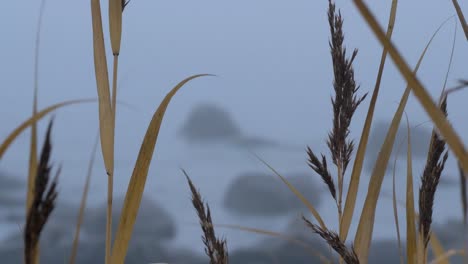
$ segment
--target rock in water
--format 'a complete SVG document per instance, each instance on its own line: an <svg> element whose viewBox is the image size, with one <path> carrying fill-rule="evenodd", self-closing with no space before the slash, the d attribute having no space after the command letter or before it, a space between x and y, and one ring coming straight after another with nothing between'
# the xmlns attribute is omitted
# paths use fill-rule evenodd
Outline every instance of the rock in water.
<svg viewBox="0 0 468 264"><path fill-rule="evenodd" d="M230 211L239 215L262 216L279 216L306 208L301 201L293 194L289 188L274 175L259 173L244 173L235 179L228 188L224 200L224 206ZM323 186L313 180L311 175L305 174L293 174L292 177L287 177L287 180L299 190L313 205L318 206L320 201L320 196Z"/></svg>
<svg viewBox="0 0 468 264"><path fill-rule="evenodd" d="M185 122L180 131L181 135L190 142L213 142L231 140L241 137L241 133L240 129L229 113L220 107L210 103L205 103L199 105L194 108Z"/></svg>

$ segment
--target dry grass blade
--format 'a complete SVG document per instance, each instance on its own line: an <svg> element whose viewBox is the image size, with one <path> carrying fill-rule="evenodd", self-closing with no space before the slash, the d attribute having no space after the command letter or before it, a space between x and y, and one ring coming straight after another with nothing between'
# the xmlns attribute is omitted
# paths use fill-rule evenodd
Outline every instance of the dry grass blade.
<svg viewBox="0 0 468 264"><path fill-rule="evenodd" d="M99 137L97 136L94 144L91 156L88 167L86 179L84 187L78 215L77 223L75 231L70 259L70 264L74 264L76 259L81 227L84 217L84 211L86 207L86 204L88 193L92 172L96 155Z"/></svg>
<svg viewBox="0 0 468 264"><path fill-rule="evenodd" d="M112 50L114 56L118 56L120 52L121 41L122 29L122 17L123 9L126 4L121 1L123 0L109 0L109 20L110 34Z"/></svg>
<svg viewBox="0 0 468 264"><path fill-rule="evenodd" d="M3 156L8 148L21 133L26 129L44 117L51 112L65 106L82 103L91 102L96 100L90 99L85 99L81 100L75 100L67 101L55 104L48 107L40 111L36 114L26 120L13 130L0 145L0 161Z"/></svg>
<svg viewBox="0 0 468 264"><path fill-rule="evenodd" d="M396 188L396 167L397 163L398 155L396 155L394 160L392 178L392 201L394 217L397 235L398 246L400 258L400 262L401 264L405 263L404 260L402 247L401 242L400 228L399 225L398 214ZM397 151L398 154L400 149L400 144L399 147Z"/></svg>
<svg viewBox="0 0 468 264"><path fill-rule="evenodd" d="M406 195L406 233L407 241L406 245L407 249L407 264L418 264L418 253L417 235L415 225L415 219L414 196L413 182L412 163L411 140L409 121L406 116L407 128L407 172Z"/></svg>
<svg viewBox="0 0 468 264"><path fill-rule="evenodd" d="M52 120L48 127L37 170L37 175L35 181L35 191L32 204L27 214L24 236L24 255L26 264L38 264L39 260L38 255L40 234L50 215L54 209L57 196L56 188L57 184L57 179L60 172L60 167L54 179L50 179L51 170L50 159L52 148L50 137L51 136Z"/></svg>
<svg viewBox="0 0 468 264"><path fill-rule="evenodd" d="M100 131L101 145L105 166L108 174L113 175L113 167L114 144L112 120L112 110L110 98L110 90L106 56L105 49L102 25L100 2L99 0L91 0L91 6L93 33L93 45L94 57L95 73L99 103L99 111Z"/></svg>
<svg viewBox="0 0 468 264"><path fill-rule="evenodd" d="M356 235L354 242L357 253L361 262L367 263L368 253L372 236L376 205L379 195L382 182L394 142L396 134L411 89L409 83L402 97L398 108L393 119L377 158L372 174L363 210L362 211ZM448 20L445 20L434 33L424 49L420 57L414 70L414 74L416 74L427 51L434 38L442 27Z"/></svg>
<svg viewBox="0 0 468 264"><path fill-rule="evenodd" d="M460 6L457 0L452 0L454 6L458 16L464 32L467 40L468 40L468 25L465 18Z"/></svg>
<svg viewBox="0 0 468 264"><path fill-rule="evenodd" d="M356 199L357 197L360 179L369 136L376 103L379 91L385 63L387 56L387 50L384 48L382 52L377 78L371 99L365 122L361 135L360 141L357 150L352 171L343 213L342 219L340 223L340 238L344 241L346 241L354 212ZM386 38L391 39L396 19L397 8L398 0L393 0L390 13Z"/></svg>
<svg viewBox="0 0 468 264"><path fill-rule="evenodd" d="M450 264L449 259L449 257L445 257L447 252L446 252L438 238L433 233L431 236L430 242L433 253L434 256L437 261L437 263L442 264Z"/></svg>
<svg viewBox="0 0 468 264"><path fill-rule="evenodd" d="M26 206L26 214L31 206L34 192L34 183L35 179L37 166L37 123L33 123L31 126L31 139L30 143L29 164L29 168L27 185ZM42 24L42 20L46 1L42 0L41 2L38 20L38 27L36 33L35 48L34 71L34 84L33 107L32 114L33 116L37 114L38 94L38 81L39 77L38 74L39 58L40 36Z"/></svg>
<svg viewBox="0 0 468 264"><path fill-rule="evenodd" d="M314 248L310 244L291 236L277 232L256 228L241 226L237 225L221 224L213 224L214 226L219 227L239 230L252 233L259 234L279 238L286 241L291 243L302 247L310 252L311 256L319 258L322 263L326 263L330 264L332 263L329 259Z"/></svg>
<svg viewBox="0 0 468 264"><path fill-rule="evenodd" d="M210 264L227 264L229 261L228 256L227 243L225 239L220 240L216 237L215 232L212 221L209 205L204 203L200 193L197 190L187 173L183 170L182 170L188 182L192 195L192 203L198 215L201 227L203 233L202 240L205 246L205 252L210 259Z"/></svg>
<svg viewBox="0 0 468 264"><path fill-rule="evenodd" d="M303 216L302 218L306 223L312 230L323 238L342 258L347 264L360 264L358 257L355 252L353 247L349 249L340 238L338 234L327 229L324 229L317 225L312 223Z"/></svg>
<svg viewBox="0 0 468 264"><path fill-rule="evenodd" d="M172 98L180 88L184 86L188 82L193 79L204 76L213 76L208 74L200 74L186 78L174 87L166 96L159 106L157 110L154 114L144 137L128 187L126 194L114 243L112 251L111 263L114 264L124 263L125 255L126 257L129 242L140 204L144 189L149 168L154 151L158 136L165 112Z"/></svg>
<svg viewBox="0 0 468 264"><path fill-rule="evenodd" d="M434 102L429 94L415 75L410 69L406 62L394 46L391 41L386 38L376 19L367 6L362 0L353 0L359 11L380 41L388 50L397 67L408 83L417 98L440 132L441 136L445 139L462 166L465 172L468 171L468 156L464 144L444 115Z"/></svg>
<svg viewBox="0 0 468 264"><path fill-rule="evenodd" d="M466 256L465 250L461 249L457 250L452 249L450 250L449 250L442 255L430 262L430 264L434 264L449 263L448 261L449 261L451 257L457 255L461 255Z"/></svg>
<svg viewBox="0 0 468 264"><path fill-rule="evenodd" d="M270 165L265 161L257 155L253 153L254 156L272 171L275 175L279 177L283 183L287 185L287 186L298 198L302 202L303 202L318 222L320 226L324 229L326 229L327 228L322 218L318 212L314 207L300 192L300 191L295 188L292 184L287 181L285 177L284 177L280 174Z"/></svg>
<svg viewBox="0 0 468 264"><path fill-rule="evenodd" d="M29 164L27 186L26 200L25 211L27 216L32 204L35 191L34 187L35 178L37 173L36 172L38 166L37 161L37 121L31 125L30 151L29 154ZM33 104L32 116L37 115L38 93L38 72L39 58L40 36L42 21L45 5L45 0L42 0L41 2L38 21L38 27L36 33L35 49L34 68L34 81ZM34 249L34 254L33 258L35 263L39 263L39 251ZM39 241L35 247L39 248Z"/></svg>
<svg viewBox="0 0 468 264"><path fill-rule="evenodd" d="M361 215L356 236L354 242L357 253L361 262L367 263L368 253L372 236L375 216L375 212L382 183L393 146L396 135L404 109L406 105L410 92L410 88L406 88L386 136L383 144L379 153L372 173L364 206Z"/></svg>
<svg viewBox="0 0 468 264"><path fill-rule="evenodd" d="M92 30L93 28L93 47L95 75L97 87L97 91L99 100L99 117L101 145L102 153L108 179L107 206L105 258L105 263L109 264L111 251L112 232L111 228L112 224L112 198L113 186L114 164L115 113L111 104L109 80L103 31L101 9L99 0L91 0Z"/></svg>

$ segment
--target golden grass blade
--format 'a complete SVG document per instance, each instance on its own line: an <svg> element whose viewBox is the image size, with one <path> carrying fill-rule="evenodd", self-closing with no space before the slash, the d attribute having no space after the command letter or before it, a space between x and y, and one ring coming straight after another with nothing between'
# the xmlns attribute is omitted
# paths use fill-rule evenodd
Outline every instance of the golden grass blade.
<svg viewBox="0 0 468 264"><path fill-rule="evenodd" d="M401 242L400 228L399 225L398 214L396 188L395 177L396 179L396 166L398 158L398 155L396 155L394 161L393 167L392 188L392 203L393 207L394 217L396 228L398 245L400 258L400 263L403 264L405 263L404 260L402 247ZM398 154L401 145L400 144L397 152Z"/></svg>
<svg viewBox="0 0 468 264"><path fill-rule="evenodd" d="M361 263L367 263L368 256L368 252L372 235L375 216L375 212L382 182L391 153L397 130L410 93L410 88L407 87L400 102L397 112L395 114L380 151L372 173L364 206L361 215L356 236L354 241L355 249Z"/></svg>
<svg viewBox="0 0 468 264"><path fill-rule="evenodd" d="M36 122L44 117L51 112L59 108L70 105L88 102L95 101L94 99L83 99L81 100L75 100L67 101L55 104L48 107L40 111L35 115L29 118L22 123L9 134L6 138L0 145L0 161L6 151L9 147L14 141L23 131Z"/></svg>
<svg viewBox="0 0 468 264"><path fill-rule="evenodd" d="M279 238L286 241L291 243L302 247L306 249L310 252L312 256L317 257L324 263L332 263L329 259L307 243L301 240L291 236L277 232L256 228L242 226L238 225L222 224L213 224L213 226L244 231L247 232L258 234Z"/></svg>
<svg viewBox="0 0 468 264"><path fill-rule="evenodd" d="M112 109L111 104L108 72L103 33L101 11L99 0L91 0L92 21L93 31L93 41L94 55L95 73L99 103L99 111L100 129L101 145L105 166L108 174L113 175L114 135L112 123Z"/></svg>
<svg viewBox="0 0 468 264"><path fill-rule="evenodd" d="M103 31L101 9L99 0L91 0L92 27L93 29L93 46L95 73L97 87L97 91L99 99L99 115L101 146L106 171L108 178L108 185L106 219L106 230L105 263L109 264L111 250L112 232L111 228L112 224L112 198L113 186L114 164L114 154L115 118L115 113L111 104L109 80Z"/></svg>
<svg viewBox="0 0 468 264"><path fill-rule="evenodd" d="M377 77L374 89L367 114L365 122L356 154L352 171L342 218L340 225L340 237L342 241L346 241L346 240L353 217L360 179L369 136L376 103L379 91L385 63L387 56L387 51L384 47L382 54ZM396 16L398 0L393 0L387 30L387 38L391 39L396 19Z"/></svg>
<svg viewBox="0 0 468 264"><path fill-rule="evenodd" d="M411 90L410 86L408 85L405 90L396 113L393 119L390 127L380 151L375 165L372 174L366 199L359 223L358 228L354 242L357 255L358 255L361 262L367 263L368 253L372 236L375 216L375 211L380 191L381 186L385 172L392 149L398 127L409 95ZM445 20L434 33L423 51L414 70L414 74L416 74L427 51L435 36L446 22L447 20Z"/></svg>
<svg viewBox="0 0 468 264"><path fill-rule="evenodd" d="M365 3L361 0L353 0L359 11L378 38L382 45L386 47L400 72L407 81L413 92L439 131L441 135L446 141L452 151L460 162L465 172L468 172L468 156L465 149L465 146L445 116L432 99L417 77L411 71L406 62L391 42L385 36L377 21Z"/></svg>
<svg viewBox="0 0 468 264"><path fill-rule="evenodd" d="M322 218L318 212L310 202L302 195L300 191L295 188L287 179L277 172L274 168L261 158L257 155L254 152L253 155L258 159L266 166L277 176L282 180L284 184L286 184L289 189L303 202L318 222L321 227L325 229L328 229L325 224L325 223Z"/></svg>
<svg viewBox="0 0 468 264"><path fill-rule="evenodd" d="M449 261L449 259L453 256L457 255L461 255L466 256L465 251L466 250L460 249L458 250L452 249L450 250L449 250L439 257L430 262L430 264L435 264L448 263L450 262L443 262L445 261Z"/></svg>
<svg viewBox="0 0 468 264"><path fill-rule="evenodd" d="M86 204L89 188L92 172L96 155L99 137L100 136L96 136L96 138L91 155L89 162L86 179L84 187L78 216L77 225L75 231L72 247L72 252L70 258L70 264L74 264L76 259L77 252L80 234L80 231L84 216L84 211L86 207Z"/></svg>
<svg viewBox="0 0 468 264"><path fill-rule="evenodd" d="M376 161L369 184L366 198L359 222L358 228L354 242L355 249L361 263L367 263L368 254L373 232L375 215L375 211L383 179L392 150L396 135L404 109L410 93L410 88L406 88L386 136Z"/></svg>
<svg viewBox="0 0 468 264"><path fill-rule="evenodd" d="M166 96L159 106L157 110L154 114L144 137L126 194L114 243L112 250L111 261L112 264L123 264L127 253L128 246L131 236L143 193L148 173L149 168L154 151L158 136L165 112L172 98L180 88L193 79L204 76L214 76L207 74L201 74L197 75L194 75L185 79L175 86Z"/></svg>
<svg viewBox="0 0 468 264"><path fill-rule="evenodd" d="M122 0L109 0L109 23L111 43L113 54L114 56L118 56L120 52L121 39L122 29L122 17L123 7Z"/></svg>
<svg viewBox="0 0 468 264"><path fill-rule="evenodd" d="M449 259L448 257L445 257L446 253L447 253L443 247L441 243L433 231L431 234L430 243L432 248L433 254L435 258L439 264L450 264Z"/></svg>
<svg viewBox="0 0 468 264"><path fill-rule="evenodd" d="M458 16L464 32L465 34L466 39L468 40L468 25L465 18L463 13L457 0L452 0L454 6Z"/></svg>
<svg viewBox="0 0 468 264"><path fill-rule="evenodd" d="M418 264L417 245L415 222L414 192L413 185L412 162L411 142L410 127L409 123L408 118L406 118L407 126L407 173L406 196L406 232L407 241L406 245L407 249L407 264Z"/></svg>

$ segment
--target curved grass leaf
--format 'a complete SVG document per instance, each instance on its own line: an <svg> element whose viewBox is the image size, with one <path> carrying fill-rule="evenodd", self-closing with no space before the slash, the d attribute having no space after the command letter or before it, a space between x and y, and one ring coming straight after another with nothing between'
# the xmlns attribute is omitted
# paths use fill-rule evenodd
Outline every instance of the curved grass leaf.
<svg viewBox="0 0 468 264"><path fill-rule="evenodd" d="M259 234L279 238L286 241L291 243L302 247L307 250L311 255L320 259L322 263L332 263L327 257L323 255L309 244L301 240L291 236L277 232L256 228L242 226L238 225L220 224L213 224L213 226L218 227L233 229L239 230L252 233Z"/></svg>
<svg viewBox="0 0 468 264"><path fill-rule="evenodd" d="M59 108L70 105L89 102L95 101L95 99L83 99L81 100L72 100L59 103L50 106L40 111L36 114L26 120L12 131L0 145L0 161L3 156L8 148L21 133L30 126L37 122L37 121L41 119L51 112Z"/></svg>
<svg viewBox="0 0 468 264"><path fill-rule="evenodd" d="M408 85L405 90L386 136L383 144L379 153L372 173L364 206L361 214L357 232L354 241L355 249L360 261L363 263L367 263L370 244L372 238L376 207L381 187L391 153L396 135L411 89L409 85ZM414 74L416 74L423 59L432 41L447 20L445 20L434 33L423 51L414 70Z"/></svg>
<svg viewBox="0 0 468 264"><path fill-rule="evenodd" d="M280 178L283 183L287 185L287 186L298 198L306 206L318 222L320 226L324 229L328 229L325 224L325 223L322 218L318 212L310 202L302 195L300 191L295 188L287 179L280 174L270 165L256 154L252 154L271 170L274 174Z"/></svg>
<svg viewBox="0 0 468 264"><path fill-rule="evenodd" d="M353 0L353 1L361 14L373 31L383 46L384 45L389 51L389 53L398 69L406 80L426 112L431 118L441 135L446 141L450 148L457 158L462 166L465 172L468 172L468 156L464 144L443 113L437 106L427 91L416 76L410 69L406 62L402 57L391 41L386 38L384 33L376 19L367 6L362 0Z"/></svg>
<svg viewBox="0 0 468 264"><path fill-rule="evenodd" d="M204 76L214 76L207 74L200 74L186 78L174 87L166 96L159 106L157 110L154 114L144 137L127 190L117 231L112 250L111 261L112 264L123 264L127 253L129 243L142 197L150 165L156 144L158 136L165 112L172 98L180 88L193 79Z"/></svg>
<svg viewBox="0 0 468 264"><path fill-rule="evenodd" d="M360 179L369 136L376 103L379 91L385 63L388 51L384 48L382 54L377 77L374 89L367 114L364 126L361 135L350 179L343 215L340 224L340 238L342 241L346 241L354 212L356 199L357 197ZM387 30L387 38L391 39L396 19L396 15L398 0L393 0Z"/></svg>

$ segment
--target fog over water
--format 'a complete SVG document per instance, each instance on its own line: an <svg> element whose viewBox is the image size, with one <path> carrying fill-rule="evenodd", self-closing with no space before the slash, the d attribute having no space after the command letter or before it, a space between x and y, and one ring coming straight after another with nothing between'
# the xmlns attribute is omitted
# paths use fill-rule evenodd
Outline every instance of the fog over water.
<svg viewBox="0 0 468 264"><path fill-rule="evenodd" d="M144 195L175 224L167 244L202 253L203 247L195 211L191 206L189 188L180 168L186 170L211 208L215 223L236 224L284 232L305 208L300 206L280 214L250 215L236 210L254 189L271 196L266 187L248 180L235 206L227 206L226 194L236 192L231 186L243 186L236 181L244 175L271 176L272 201L296 203L285 186L283 191L277 191L281 183L251 152L256 153L286 176L297 176L313 190L318 209L332 228L336 229L336 208L322 181L307 165L306 146L330 156L325 141L332 124L332 69L328 43L327 1L286 1L270 0L246 1L166 1L134 0L125 8L119 74L115 160L115 196L124 195L145 132L152 115L167 92L181 80L193 74L210 73L217 76L198 78L187 84L171 101L163 121ZM91 22L89 1L69 1L47 0L41 37L39 69L39 109L64 100L96 97L93 60ZM16 126L31 115L34 79L34 49L40 1L5 1L0 10L0 121L0 139L4 139ZM73 208L79 203L92 147L98 128L97 103L87 103L64 108L54 113L53 146L53 162L63 166L59 184L59 208ZM440 24L456 13L450 1L432 1L414 0L399 3L393 40L412 68L430 37ZM354 65L360 95L373 90L382 48L350 0L340 0L335 3L342 10L347 50L360 49ZM24 212L22 205L28 162L29 130L17 139L0 162L0 176L11 180L3 185L12 187L11 195L0 195L0 203L4 204L0 226L4 237L17 233ZM390 59L388 59L382 81L366 163L364 167L356 213L360 212L375 157L406 85ZM459 21L454 16L442 29L429 49L418 75L435 99L440 94L449 62L455 26ZM436 197L434 222L444 224L448 219L461 219L457 181L458 177L456 164L451 153ZM415 190L419 185L432 126L416 98L411 95L406 109L413 131ZM393 240L396 236L391 205L391 175L394 157L391 157L389 172L384 181L374 230L376 238ZM467 78L468 44L458 24L453 62L446 86L454 87L459 79ZM448 99L449 118L464 141L468 143L468 128L465 109L468 91L460 91ZM106 177L100 152L94 170L89 197L90 213L106 201ZM262 236L245 232L219 228L218 233L227 237L229 248L236 249L257 243ZM358 143L370 97L357 109L351 128L351 136ZM401 148L396 173L399 199L404 200L406 148ZM387 24L391 1L367 1L380 23ZM48 118L39 124L41 146ZM396 145L405 140L406 126L402 125ZM103 18L104 30L107 38L107 18ZM71 229L76 218L70 216ZM106 11L108 1L102 1Z"/></svg>

